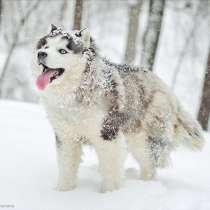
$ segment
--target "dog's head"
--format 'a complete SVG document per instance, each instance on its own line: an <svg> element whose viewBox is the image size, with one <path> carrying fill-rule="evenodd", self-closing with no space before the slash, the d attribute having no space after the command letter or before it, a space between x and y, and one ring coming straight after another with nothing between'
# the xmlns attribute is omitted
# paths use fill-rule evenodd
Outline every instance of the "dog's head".
<svg viewBox="0 0 210 210"><path fill-rule="evenodd" d="M56 27L57 26L52 25L51 30L49 34L43 37L38 41L35 55L36 63L37 63L36 68L36 76L37 74L36 83L37 87L42 91L48 85L58 84L62 79L68 73L78 65L81 61L84 50L90 47L91 38L87 29L79 31L66 32L61 29Z"/></svg>

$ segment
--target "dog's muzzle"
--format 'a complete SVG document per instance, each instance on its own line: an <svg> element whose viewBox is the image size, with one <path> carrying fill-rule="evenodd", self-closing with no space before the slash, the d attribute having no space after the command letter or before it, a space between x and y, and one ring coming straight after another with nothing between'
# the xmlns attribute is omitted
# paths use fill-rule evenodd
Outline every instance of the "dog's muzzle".
<svg viewBox="0 0 210 210"><path fill-rule="evenodd" d="M39 65L40 64L45 64L45 60L47 56L47 53L45 52L40 51L39 53L38 51L37 57Z"/></svg>
<svg viewBox="0 0 210 210"><path fill-rule="evenodd" d="M42 63L38 64L41 65L43 69L42 68L42 73L39 75L36 81L36 84L39 90L44 90L48 84L52 83L52 81L58 78L64 73L65 69L63 68L51 68Z"/></svg>

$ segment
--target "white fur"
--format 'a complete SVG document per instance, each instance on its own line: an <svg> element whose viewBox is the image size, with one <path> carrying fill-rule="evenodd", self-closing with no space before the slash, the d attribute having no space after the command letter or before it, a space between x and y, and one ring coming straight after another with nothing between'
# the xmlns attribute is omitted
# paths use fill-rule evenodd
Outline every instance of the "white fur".
<svg viewBox="0 0 210 210"><path fill-rule="evenodd" d="M119 188L122 182L123 174L123 166L125 154L125 144L122 134L116 139L113 142L105 141L100 137L100 132L103 118L105 114L105 110L101 109L101 107L93 106L85 107L87 106L79 105L75 102L75 91L79 83L77 79L83 69L79 66L72 71L69 75L66 71L62 80L62 86L59 84L54 84L50 86L43 92L42 99L49 117L49 119L55 131L61 140L63 145L58 150L59 177L57 189L62 190L70 190L74 188L76 184L76 171L79 162L81 150L81 143L79 139L82 135L88 139L88 143L94 146L98 155L103 181L101 189L102 192L111 191Z"/></svg>
<svg viewBox="0 0 210 210"><path fill-rule="evenodd" d="M146 142L147 136L148 135L144 132L142 132L140 133L132 134L128 136L126 136L127 140L128 146L129 151L133 154L134 157L137 161L141 169L141 173L139 177L143 180L150 180L154 178L155 174L155 170L152 164L150 157L148 146Z"/></svg>
<svg viewBox="0 0 210 210"><path fill-rule="evenodd" d="M82 74L85 70L88 57L81 53L77 53L70 52L64 55L59 54L58 50L66 45L67 41L58 36L48 39L47 46L43 47L41 50L47 53L46 66L53 68L65 68L65 73L48 85L44 91L40 93L42 101L46 109L50 121L59 139L57 145L59 174L57 188L59 190L72 190L76 185L76 176L81 154L81 148L83 143L89 143L95 148L99 161L102 178L101 192L111 191L119 188L122 184L124 163L127 148L125 142L126 137L128 148L139 163L141 170L140 178L147 180L154 178L156 171L156 167L164 167L168 165L169 161L169 154L172 145L177 145L176 137L181 128L187 132L191 132L194 136L194 140L188 144L193 144L195 148L200 148L202 141L193 131L199 130L199 126L195 123L190 126L186 126L185 119L192 121L188 115L183 113L180 109L175 97L170 93L165 85L152 73L140 73L134 77L140 80L144 91L144 100L148 102L151 94L153 99L144 108L146 108L141 125L131 128L131 133L128 129L125 136L120 130L117 136L110 141L102 139L101 132L104 117L107 115L107 104L101 99L104 89L104 76L101 69L109 68L101 60L96 58L93 68L95 74L93 78L99 87L93 94L93 98L85 100L79 104L77 100L77 89L81 86ZM140 113L138 117L142 117L140 107L142 101L139 101L140 95L139 84L134 82L132 78L132 73L124 79L124 84L119 74L118 70L114 69L112 76L117 83L119 111L125 110L130 107L130 113L133 114ZM158 138L163 139L159 143L164 145L158 149L154 149L155 155L151 155L152 150L148 140L151 137L156 138L158 145ZM89 33L84 31L81 38L85 47L89 48L90 42L90 37ZM35 62L35 69L34 73L35 79L42 71L42 67ZM131 102L125 107L126 102L125 91L132 96ZM174 130L174 125L179 126ZM185 132L181 131L182 136ZM179 117L182 122L178 121ZM156 158L155 160L150 157Z"/></svg>

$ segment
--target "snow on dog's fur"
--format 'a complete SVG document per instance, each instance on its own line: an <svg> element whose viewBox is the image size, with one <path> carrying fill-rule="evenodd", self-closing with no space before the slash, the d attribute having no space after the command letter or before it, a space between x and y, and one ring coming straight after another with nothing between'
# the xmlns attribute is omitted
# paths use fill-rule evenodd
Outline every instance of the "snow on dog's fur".
<svg viewBox="0 0 210 210"><path fill-rule="evenodd" d="M180 106L176 98L156 75L149 71L127 65L117 65L100 56L93 40L87 30L79 31L65 32L59 28L52 26L51 32L38 41L37 46L34 75L35 75L37 87L41 90L41 99L46 109L50 121L55 131L58 157L59 173L57 190L72 190L76 185L76 176L81 154L81 148L84 143L90 144L95 148L99 161L102 178L102 192L111 191L120 187L123 179L123 169L126 152L128 149L138 162L141 168L140 178L144 180L150 180L155 176L156 168L168 166L170 152L177 144L182 143L195 150L200 149L204 143L199 124L188 115Z"/></svg>

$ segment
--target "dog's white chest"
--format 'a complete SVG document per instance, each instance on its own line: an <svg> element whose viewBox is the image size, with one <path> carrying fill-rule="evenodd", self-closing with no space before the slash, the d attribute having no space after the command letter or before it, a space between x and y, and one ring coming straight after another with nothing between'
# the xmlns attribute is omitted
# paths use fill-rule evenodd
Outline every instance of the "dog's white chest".
<svg viewBox="0 0 210 210"><path fill-rule="evenodd" d="M86 106L74 105L76 106L68 107L67 112L67 120L71 123L83 125L85 125L85 126L90 122L94 123L95 122L100 120L103 116L103 111L101 110L96 106Z"/></svg>
<svg viewBox="0 0 210 210"><path fill-rule="evenodd" d="M69 107L67 112L61 112L69 123L69 125L73 131L74 134L88 137L89 138L91 138L96 135L97 132L99 136L100 129L101 131L102 121L104 116L104 112L97 107L95 106L88 107L77 106L79 107L72 106L74 107Z"/></svg>
<svg viewBox="0 0 210 210"><path fill-rule="evenodd" d="M67 126L66 130L67 129L69 134L71 135L80 136L84 136L88 138L91 138L96 135L100 135L100 133L99 133L101 129L102 123L105 113L102 108L98 105L93 105L95 104L89 105L76 102L74 97L69 95L70 100L68 100L68 103L65 103L65 99L61 101L62 97L54 98L51 97L44 100L50 120L53 125L59 128L63 127L63 121Z"/></svg>

